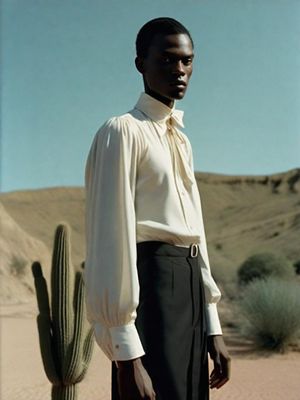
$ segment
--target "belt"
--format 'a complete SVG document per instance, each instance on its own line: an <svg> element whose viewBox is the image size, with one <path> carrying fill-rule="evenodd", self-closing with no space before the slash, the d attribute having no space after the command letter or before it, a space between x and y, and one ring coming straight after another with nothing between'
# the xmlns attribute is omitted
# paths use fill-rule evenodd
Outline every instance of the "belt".
<svg viewBox="0 0 300 400"><path fill-rule="evenodd" d="M192 244L191 244L189 248L190 252L190 257L192 258L196 258L198 256L199 252L199 245L195 243L194 243Z"/></svg>
<svg viewBox="0 0 300 400"><path fill-rule="evenodd" d="M199 244L193 243L188 247L184 247L172 245L172 244L160 241L145 241L137 244L137 248L138 256L142 256L153 255L166 255L166 256L170 255L174 257L196 258L200 253Z"/></svg>

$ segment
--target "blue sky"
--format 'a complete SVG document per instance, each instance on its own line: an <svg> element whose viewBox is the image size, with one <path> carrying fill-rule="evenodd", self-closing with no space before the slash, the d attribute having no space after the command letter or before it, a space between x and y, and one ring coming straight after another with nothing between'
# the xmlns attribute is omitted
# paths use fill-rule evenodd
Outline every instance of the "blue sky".
<svg viewBox="0 0 300 400"><path fill-rule="evenodd" d="M189 28L194 39L196 56L192 80L185 99L177 103L177 107L185 111L185 131L193 145L195 170L228 174L271 174L300 166L300 0L294 0L109 0L2 0L1 8L2 66L1 86L1 191L7 191L54 186L82 186L86 158L93 136L107 118L126 112L133 107L143 87L141 77L134 68L134 44L137 31L146 21L159 16L170 16L179 20Z"/></svg>

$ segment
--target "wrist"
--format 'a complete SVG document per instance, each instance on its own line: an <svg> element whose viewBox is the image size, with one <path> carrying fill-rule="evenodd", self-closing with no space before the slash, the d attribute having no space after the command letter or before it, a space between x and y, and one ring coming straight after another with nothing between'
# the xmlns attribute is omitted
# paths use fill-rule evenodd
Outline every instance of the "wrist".
<svg viewBox="0 0 300 400"><path fill-rule="evenodd" d="M116 360L115 362L118 368L125 369L129 369L135 366L137 366L141 364L141 358L135 358L137 359L125 360Z"/></svg>
<svg viewBox="0 0 300 400"><path fill-rule="evenodd" d="M224 335L220 334L211 334L213 335L208 335L207 338L209 340L211 340L215 338L221 337Z"/></svg>

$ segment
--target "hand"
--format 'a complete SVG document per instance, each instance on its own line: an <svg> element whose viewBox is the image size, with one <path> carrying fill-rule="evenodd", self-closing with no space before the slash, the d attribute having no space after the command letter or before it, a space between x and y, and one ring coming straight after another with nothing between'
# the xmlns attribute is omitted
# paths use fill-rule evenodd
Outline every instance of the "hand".
<svg viewBox="0 0 300 400"><path fill-rule="evenodd" d="M150 400L155 400L156 396L153 388L151 379L148 374L143 365L140 358L135 359L127 361L118 361L118 369L117 374L119 393L121 400L139 400L143 399Z"/></svg>
<svg viewBox="0 0 300 400"><path fill-rule="evenodd" d="M214 364L214 368L210 376L210 389L216 388L218 389L224 385L230 378L230 366L231 360L225 344L222 335L213 335L208 337L208 351L212 360Z"/></svg>

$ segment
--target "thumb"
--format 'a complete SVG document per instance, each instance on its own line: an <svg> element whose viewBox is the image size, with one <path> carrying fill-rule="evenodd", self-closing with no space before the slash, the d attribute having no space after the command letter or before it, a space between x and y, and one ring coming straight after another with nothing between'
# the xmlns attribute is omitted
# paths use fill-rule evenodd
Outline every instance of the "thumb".
<svg viewBox="0 0 300 400"><path fill-rule="evenodd" d="M222 365L219 353L217 353L214 359L214 366L218 374L222 374Z"/></svg>

